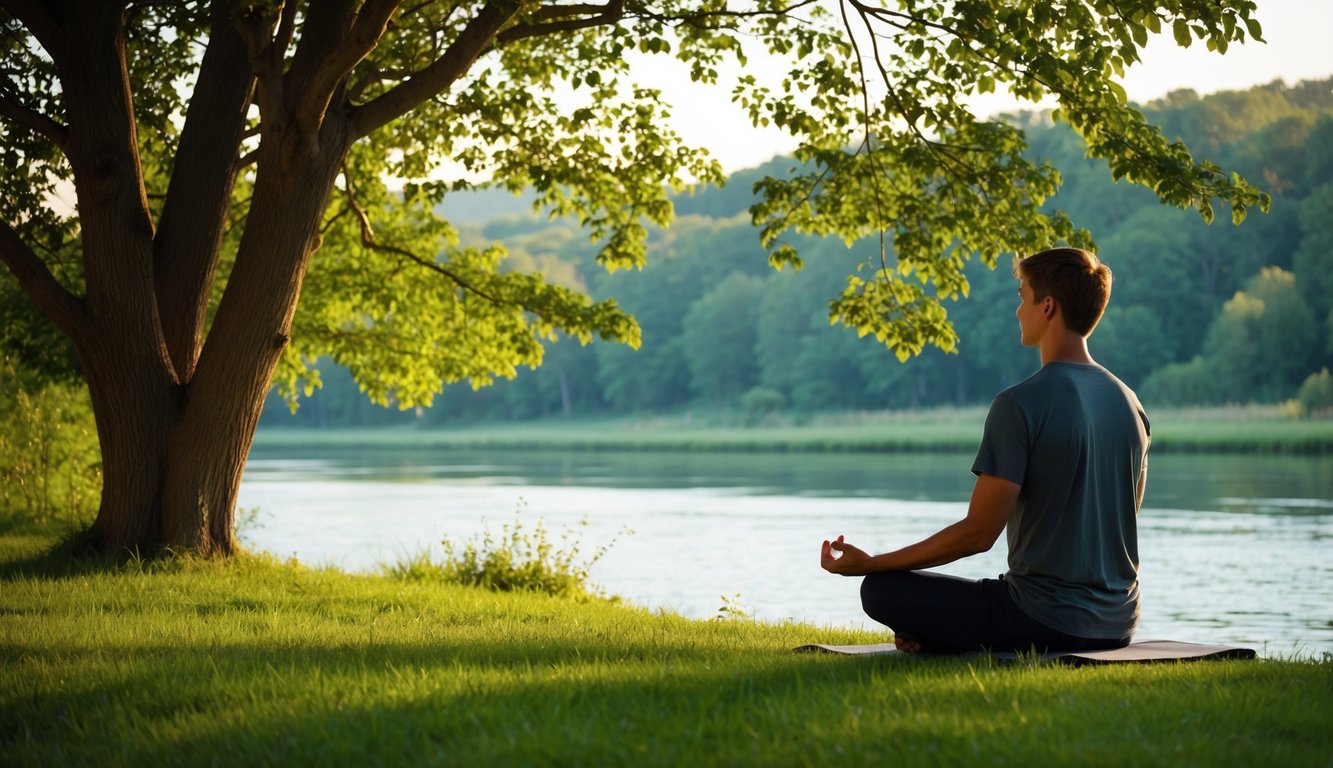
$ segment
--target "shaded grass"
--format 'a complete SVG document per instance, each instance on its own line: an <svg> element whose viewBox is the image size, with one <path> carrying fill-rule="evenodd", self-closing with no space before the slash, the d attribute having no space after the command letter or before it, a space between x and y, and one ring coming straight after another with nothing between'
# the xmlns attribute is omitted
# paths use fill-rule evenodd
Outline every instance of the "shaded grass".
<svg viewBox="0 0 1333 768"><path fill-rule="evenodd" d="M806 452L974 452L978 446L987 411L981 407L923 411L831 414L818 417L803 425L780 424L746 428L730 425L723 419L684 418L606 419L530 422L449 428L415 428L409 427L321 430L287 429L260 430L254 444L268 450L334 446L535 450ZM1276 406L1241 406L1209 409L1153 410L1153 452L1207 452L1321 454L1333 453L1333 419L1300 420L1289 417Z"/></svg>
<svg viewBox="0 0 1333 768"><path fill-rule="evenodd" d="M187 559L83 562L69 567L41 555L49 540L0 536L0 749L6 765L329 764L897 765L1327 765L1333 742L1326 715L1333 700L1333 662L1277 660L1073 669L1022 664L998 667L986 659L854 658L790 653L799 643L882 641L882 635L788 624L689 620L596 600L581 601L346 574L248 556L221 563Z"/></svg>

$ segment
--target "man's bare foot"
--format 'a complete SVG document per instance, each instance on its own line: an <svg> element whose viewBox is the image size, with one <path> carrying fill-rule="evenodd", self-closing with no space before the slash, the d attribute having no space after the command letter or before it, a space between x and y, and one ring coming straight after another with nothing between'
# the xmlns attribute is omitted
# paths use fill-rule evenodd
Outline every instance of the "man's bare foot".
<svg viewBox="0 0 1333 768"><path fill-rule="evenodd" d="M921 646L919 642L901 635L895 635L894 640L895 646L897 650L910 653L916 653L921 651Z"/></svg>

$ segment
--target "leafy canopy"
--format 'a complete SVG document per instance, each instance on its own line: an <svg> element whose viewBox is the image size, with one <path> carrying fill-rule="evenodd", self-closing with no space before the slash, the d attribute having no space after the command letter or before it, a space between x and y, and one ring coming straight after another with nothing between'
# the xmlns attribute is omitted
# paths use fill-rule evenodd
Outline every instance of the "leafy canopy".
<svg viewBox="0 0 1333 768"><path fill-rule="evenodd" d="M1169 31L1180 46L1199 43L1218 51L1261 36L1253 0L1061 0L1028 4L999 0L753 0L609 0L604 4L510 0L397 3L369 0L356 6L356 19L380 13L387 22L361 45L329 108L400 113L354 145L337 180L278 379L290 393L319 384L311 362L326 355L346 366L375 401L428 405L444 381L470 380L479 385L541 361L543 340L562 332L586 341L595 335L637 346L639 326L611 300L594 302L578 287L507 268L502 244L465 248L447 220L450 193L479 185L535 192L540 211L580 221L599 262L610 270L643 266L648 228L671 222L671 196L693 182L721 182L718 162L671 131L663 95L635 83L635 68L667 56L685 63L698 85L728 88L756 126L778 126L799 139L790 173L760 180L752 218L774 267L802 264L790 234L881 239L880 260L849 276L829 318L877 338L904 359L931 344L950 351L957 342L943 302L968 294L963 264L975 255L992 267L1002 253L1027 253L1058 243L1091 245L1091 235L1045 205L1061 185L1058 169L1027 157L1022 125L976 117L968 97L1002 90L1031 101L1054 96L1057 118L1068 122L1115 177L1153 189L1164 203L1196 209L1207 220L1221 204L1237 223L1269 198L1243 179L1193 155L1147 122L1116 82L1152 35ZM155 216L169 185L176 148L192 102L212 95L199 78L215 10L248 37L275 43L251 55L289 66L320 2L136 3L127 8L125 48L145 193ZM21 21L26 3L6 3L0 29L0 216L68 289L79 294L78 218L50 202L73 176L55 140L68 116L53 59ZM251 108L250 133L236 152L237 179L210 312L227 287L228 265L246 225L262 109ZM766 82L744 67L756 45L790 62L781 83ZM470 60L450 56L496 13L507 19ZM444 66L462 68L441 92L417 87ZM282 97L262 81L255 102Z"/></svg>

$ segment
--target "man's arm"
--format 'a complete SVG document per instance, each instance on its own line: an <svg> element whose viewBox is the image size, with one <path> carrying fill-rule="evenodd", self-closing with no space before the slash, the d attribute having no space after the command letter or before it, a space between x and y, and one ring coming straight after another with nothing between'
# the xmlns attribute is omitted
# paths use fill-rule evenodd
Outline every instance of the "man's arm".
<svg viewBox="0 0 1333 768"><path fill-rule="evenodd" d="M1135 510L1136 514L1141 509L1145 493L1148 468L1146 460L1141 469L1140 474L1135 493Z"/></svg>
<svg viewBox="0 0 1333 768"><path fill-rule="evenodd" d="M989 550L1005 526L1017 502L1021 485L995 476L982 474L977 477L966 517L923 540L894 551L873 556L843 541L840 535L836 541L824 541L821 550L821 566L832 573L851 576L883 571L914 570L942 565L961 558Z"/></svg>

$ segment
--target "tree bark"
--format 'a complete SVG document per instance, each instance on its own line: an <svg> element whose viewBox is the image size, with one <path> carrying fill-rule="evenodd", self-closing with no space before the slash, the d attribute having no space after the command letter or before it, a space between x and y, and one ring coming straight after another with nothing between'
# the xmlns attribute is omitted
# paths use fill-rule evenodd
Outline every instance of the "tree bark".
<svg viewBox="0 0 1333 768"><path fill-rule="evenodd" d="M275 368L287 345L303 279L335 179L353 142L443 90L464 73L521 6L516 0L491 0L433 65L361 108L350 106L344 89L352 67L377 44L399 3L395 0L336 0L307 4L296 51L286 66L296 5L287 4L279 20L219 0L212 14L209 39L181 134L159 228L155 233L143 176L126 55L126 0L54 0L44 4L9 3L47 51L59 74L66 125L25 112L18 116L56 143L69 159L77 194L87 294L79 298L59 283L13 227L0 225L0 256L35 302L74 343L89 387L103 462L103 499L90 538L103 552L150 552L169 547L209 557L235 552L234 514L242 473ZM253 100L260 108L260 138L250 210L224 296L204 334L246 117Z"/></svg>
<svg viewBox="0 0 1333 768"><path fill-rule="evenodd" d="M331 188L352 140L344 101L325 111L315 126L272 114L260 145L251 210L225 294L203 344L201 334L234 175L234 158L252 81L238 41L218 18L178 154L160 233L155 233L143 181L125 55L123 4L107 1L99 5L69 6L54 15L52 57L60 71L69 126L65 147L75 177L87 287L83 300L62 293L16 235L4 241L6 262L32 276L23 284L48 299L40 304L73 339L91 396L103 463L102 500L90 537L98 550L152 552L167 547L206 556L235 552L234 511L243 469L274 370L287 344L301 285Z"/></svg>
<svg viewBox="0 0 1333 768"><path fill-rule="evenodd" d="M110 551L140 547L158 541L156 513L167 425L172 417L177 384L161 333L153 285L153 229L141 174L126 64L122 8L113 2L61 9L50 52L60 72L69 129L65 148L73 173L78 197L87 294L78 305L78 322L56 319L57 325L76 329L72 336L91 395L103 461L102 505L92 531L97 547Z"/></svg>
<svg viewBox="0 0 1333 768"><path fill-rule="evenodd" d="M195 90L202 97L191 100L179 143L155 241L155 276L163 333L179 380L190 380L201 346L207 310L219 259L237 168L237 156L253 91L253 79L245 47L223 3L213 10L209 38Z"/></svg>
<svg viewBox="0 0 1333 768"><path fill-rule="evenodd" d="M304 156L299 146L291 156L282 148L292 142L272 142L261 153L251 211L229 282L193 376L185 390L179 418L170 435L163 478L161 519L164 542L204 555L230 554L235 550L234 513L242 473L275 368L287 344L304 274L317 242L318 225L346 149L345 121L329 120L320 139L320 153Z"/></svg>

